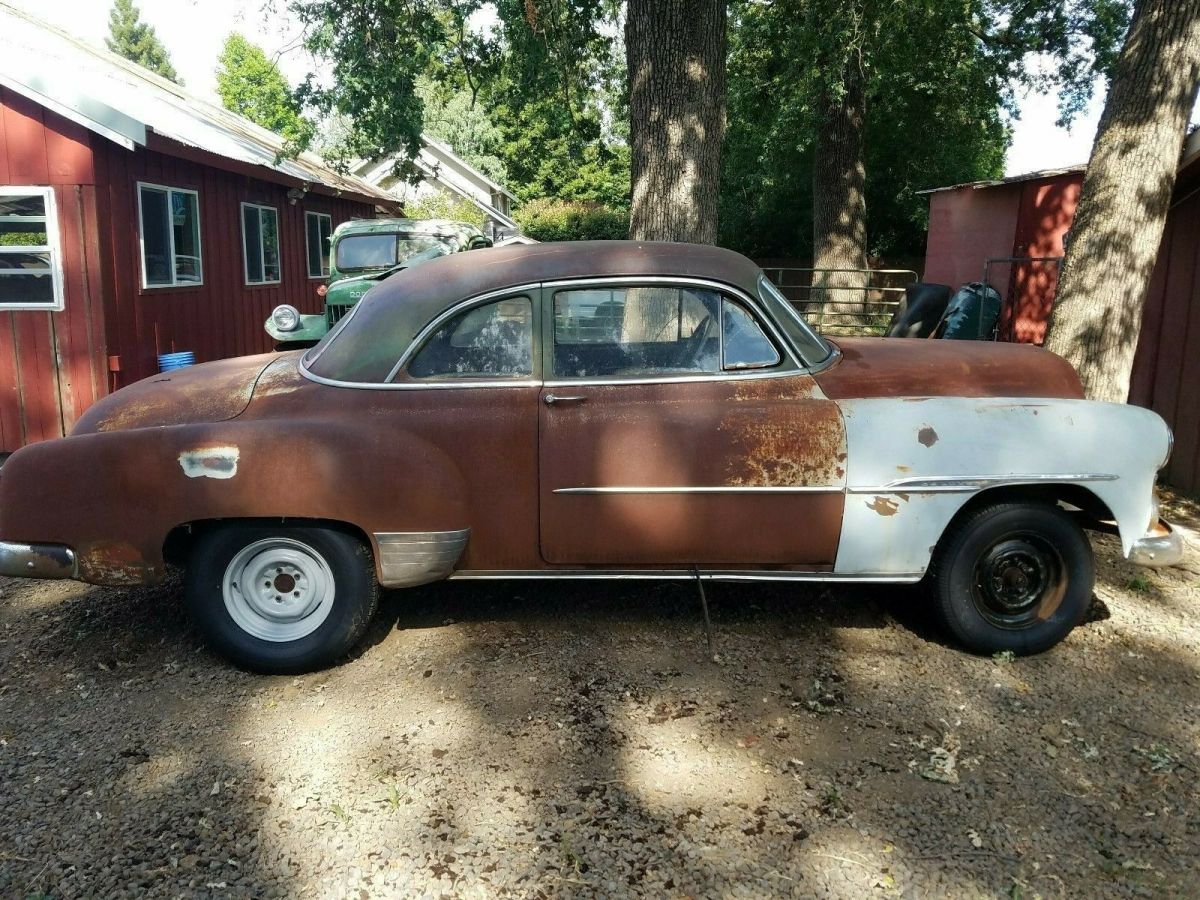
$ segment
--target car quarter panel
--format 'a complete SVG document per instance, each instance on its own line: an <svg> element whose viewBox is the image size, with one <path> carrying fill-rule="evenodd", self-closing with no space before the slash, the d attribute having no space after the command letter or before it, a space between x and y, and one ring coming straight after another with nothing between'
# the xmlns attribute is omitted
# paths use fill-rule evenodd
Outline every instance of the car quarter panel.
<svg viewBox="0 0 1200 900"><path fill-rule="evenodd" d="M847 508L835 571L840 574L885 574L920 577L928 567L934 548L951 519L979 491L1003 485L1061 483L1080 484L1106 504L1116 518L1125 552L1146 532L1151 516L1155 475L1169 453L1170 431L1154 412L1124 405L1060 399L934 397L897 399L883 398L838 401L848 430Z"/></svg>

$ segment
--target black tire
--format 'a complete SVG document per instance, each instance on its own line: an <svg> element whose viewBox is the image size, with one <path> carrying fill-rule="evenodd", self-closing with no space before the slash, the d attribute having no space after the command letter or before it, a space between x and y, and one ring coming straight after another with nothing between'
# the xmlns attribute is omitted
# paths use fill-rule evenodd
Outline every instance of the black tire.
<svg viewBox="0 0 1200 900"><path fill-rule="evenodd" d="M240 667L267 674L297 674L325 668L346 655L361 639L377 607L379 590L370 549L356 536L333 528L254 524L228 525L201 536L192 551L185 575L185 594L190 613L212 647ZM244 592L234 573L246 574L263 559L270 563L270 552L299 554L296 574L270 577L291 579L290 586L280 590L278 582L261 581L267 594L279 589L280 596L266 598L266 603L316 603L312 613L296 608L295 631L314 628L294 639L287 638L288 621L282 622L283 630L266 640L254 631L281 627L256 611L265 608L261 597L254 602L241 599ZM302 596L302 590L311 587L304 574L308 565L316 567L313 580L321 584ZM232 589L229 601L225 596L227 575Z"/></svg>
<svg viewBox="0 0 1200 900"><path fill-rule="evenodd" d="M1095 577L1091 544L1081 528L1060 508L1042 502L1009 502L990 505L968 512L950 526L936 549L930 573L935 615L948 634L970 650L984 655L1005 652L1021 655L1041 653L1061 641L1081 622L1090 607Z"/></svg>

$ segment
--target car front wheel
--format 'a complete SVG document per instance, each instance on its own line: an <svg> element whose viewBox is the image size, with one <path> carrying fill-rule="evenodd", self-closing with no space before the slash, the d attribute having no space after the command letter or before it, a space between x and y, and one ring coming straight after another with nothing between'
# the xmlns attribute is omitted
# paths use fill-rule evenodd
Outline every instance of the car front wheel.
<svg viewBox="0 0 1200 900"><path fill-rule="evenodd" d="M1084 617L1091 603L1094 580L1092 548L1082 529L1060 508L1042 503L1013 502L992 504L972 511L951 525L936 549L931 573L935 611L943 627L969 650L987 654L1010 652L1020 655L1040 653L1061 641Z"/></svg>
<svg viewBox="0 0 1200 900"><path fill-rule="evenodd" d="M249 525L229 525L201 537L190 558L185 583L187 601L194 620L215 649L242 667L265 673L300 673L328 666L351 650L362 636L375 610L379 593L370 551L356 536L332 528Z"/></svg>

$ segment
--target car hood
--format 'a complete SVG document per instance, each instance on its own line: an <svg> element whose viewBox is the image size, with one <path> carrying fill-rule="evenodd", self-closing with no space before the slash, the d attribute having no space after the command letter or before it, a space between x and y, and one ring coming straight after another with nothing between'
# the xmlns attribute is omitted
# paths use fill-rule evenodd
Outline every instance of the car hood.
<svg viewBox="0 0 1200 900"><path fill-rule="evenodd" d="M78 420L71 434L83 434L131 429L226 421L240 415L249 404L255 385L263 371L279 358L279 354L269 353L255 356L234 358L201 364L152 376L122 389L94 404Z"/></svg>
<svg viewBox="0 0 1200 900"><path fill-rule="evenodd" d="M954 396L971 397L1025 397L1079 399L1085 397L1078 375L1066 360L1034 345L990 342L891 338L836 338L831 340L840 351L840 359L814 376L825 395L833 400L858 398Z"/></svg>

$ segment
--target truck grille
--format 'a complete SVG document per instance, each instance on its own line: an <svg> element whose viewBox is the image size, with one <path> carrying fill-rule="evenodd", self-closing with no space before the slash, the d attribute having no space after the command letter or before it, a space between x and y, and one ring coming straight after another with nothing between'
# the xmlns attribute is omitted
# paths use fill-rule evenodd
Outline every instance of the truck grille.
<svg viewBox="0 0 1200 900"><path fill-rule="evenodd" d="M347 305L329 305L326 310L327 324L330 328L348 313L353 308L353 304Z"/></svg>

